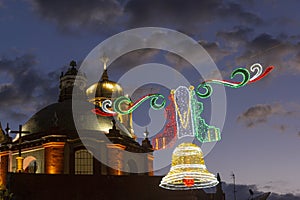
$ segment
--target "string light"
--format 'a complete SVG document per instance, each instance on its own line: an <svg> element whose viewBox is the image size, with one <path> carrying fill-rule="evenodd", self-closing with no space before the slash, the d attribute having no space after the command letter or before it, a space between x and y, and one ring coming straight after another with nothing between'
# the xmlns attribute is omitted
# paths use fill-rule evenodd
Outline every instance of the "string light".
<svg viewBox="0 0 300 200"><path fill-rule="evenodd" d="M231 75L231 80L237 75L242 75L243 80L239 82L234 81L222 80L214 80L216 79L207 80L198 85L196 91L197 96L201 98L206 98L210 97L213 92L212 86L210 84L214 83L223 85L228 87L237 88L241 87L249 83L253 83L263 78L271 72L275 67L271 66L267 67L263 73L263 67L258 63L254 63L250 68L251 72L257 72L251 77L249 70L245 68L238 68L233 71ZM113 103L109 100L103 102L106 104L102 105L102 110L93 109L92 112L96 113L100 115L107 116L108 114L115 115L116 113L125 115L131 113L139 107L146 100L150 99L150 104L152 108L157 110L164 108L166 102L164 96L160 94L150 94L144 96L135 102L133 103L128 97L122 96L116 99L113 104L113 110L107 108L107 106L111 107ZM183 114L180 110L180 106L177 106L176 111L177 109L178 116L182 126L187 128L190 124L189 117L191 113L189 108ZM126 110L121 108L123 103L130 105ZM159 98L163 99L162 103L157 102ZM177 91L179 93L184 92L184 90L180 91L179 87ZM180 100L183 101L183 99Z"/></svg>
<svg viewBox="0 0 300 200"><path fill-rule="evenodd" d="M194 87L190 85L189 89L184 86L179 86L176 90L172 90L169 97L170 103L166 109L166 116L167 122L163 132L157 135L153 140L153 145L156 149L156 150L165 148L164 142L165 142L167 138L167 144L174 140L175 137L178 136L178 138L189 136L196 137L200 142L204 143L217 141L221 140L221 134L219 129L213 126L209 126L201 116L203 109L203 103L198 101L195 94ZM179 107L178 102L179 102L182 107ZM177 98L177 101L173 100ZM167 146L170 147L171 145Z"/></svg>
<svg viewBox="0 0 300 200"><path fill-rule="evenodd" d="M212 142L221 140L221 133L219 129L213 126L209 126L201 116L201 115L203 111L203 103L198 101L196 98L195 92L196 91L192 90L190 92L191 97L191 101L193 116L194 132L195 136L200 142L204 143L208 142Z"/></svg>
<svg viewBox="0 0 300 200"><path fill-rule="evenodd" d="M112 101L108 99L107 99L102 102L102 106L101 106L103 111L110 114L114 114L113 115L118 114L115 112L110 110L108 107L112 107Z"/></svg>
<svg viewBox="0 0 300 200"><path fill-rule="evenodd" d="M165 106L166 101L163 95L159 94L150 94L144 96L135 102L134 103L127 97L123 96L119 97L115 100L113 105L114 111L120 114L124 114L123 115L131 113L135 110L145 101L149 99L151 99L150 104L152 108L156 110L161 109ZM127 110L123 110L120 106L124 103L128 104L132 104ZM157 102L159 98L161 98L163 99L162 103L157 103Z"/></svg>
<svg viewBox="0 0 300 200"><path fill-rule="evenodd" d="M184 86L179 86L175 91L174 96L174 100L176 116L177 128L177 134L178 138L181 138L187 136L194 136L193 129L193 125L191 109L190 92L188 88Z"/></svg>
<svg viewBox="0 0 300 200"><path fill-rule="evenodd" d="M254 72L256 71L256 74L249 80L251 81L255 80L257 78L262 74L263 68L261 64L257 63L256 63L254 64L250 67L250 69L253 73Z"/></svg>
<svg viewBox="0 0 300 200"><path fill-rule="evenodd" d="M174 138L181 138L187 136L195 137L202 143L218 141L221 140L221 134L219 129L213 126L208 125L201 116L203 109L203 103L197 100L196 95L201 98L208 98L214 92L210 83L221 84L228 87L237 88L241 87L249 83L253 83L263 78L271 72L274 68L274 66L269 66L263 72L263 68L260 63L255 63L250 67L250 71L256 73L251 77L250 73L247 68L238 68L233 71L231 75L231 80L237 75L242 75L243 80L239 82L224 80L214 80L216 79L207 80L198 85L195 93L193 85L188 88L184 86L179 86L176 90L172 90L169 97L170 101L169 105L165 110L167 121L166 125L162 133L158 134L152 141L156 149L166 148L170 144L174 144ZM124 115L132 113L135 110L144 102L150 99L150 104L153 109L160 109L164 108L166 101L163 95L159 94L147 94L133 103L128 97L124 96L119 97L113 102L109 99L103 101L101 107L97 107L91 111L95 113L95 114L103 116L114 116L118 114ZM124 109L123 104L129 105ZM161 103L156 102L160 99L162 99ZM205 91L199 92L204 89Z"/></svg>
<svg viewBox="0 0 300 200"><path fill-rule="evenodd" d="M216 79L207 80L203 82L197 86L197 95L201 98L206 98L210 97L213 91L213 90L210 84L213 83L217 84L221 84L228 87L237 88L241 87L249 83L253 83L259 80L260 80L270 73L274 68L274 66L270 66L266 68L266 70L262 73L263 68L262 67L259 63L254 63L250 68L251 72L255 72L256 70L256 74L254 74L251 78L250 72L245 68L238 68L233 71L231 75L231 79L233 79L238 74L242 75L243 79L243 80L239 82L224 80L214 80ZM200 92L201 88L205 90L205 92Z"/></svg>
<svg viewBox="0 0 300 200"><path fill-rule="evenodd" d="M172 163L170 171L162 180L159 186L166 189L175 190L182 190L199 189L211 187L215 186L219 183L215 176L208 171L204 162L202 150L197 145L190 143L182 143L173 151L172 158Z"/></svg>
<svg viewBox="0 0 300 200"><path fill-rule="evenodd" d="M152 143L155 148L155 150L163 149L164 145L163 144L163 138L165 138L166 148L168 148L172 147L175 143L177 139L176 135L177 133L177 129L175 112L174 97L174 90L172 90L168 98L169 98L170 102L168 106L165 108L165 112L166 124L162 132L158 134L157 133L153 139L152 138Z"/></svg>
<svg viewBox="0 0 300 200"><path fill-rule="evenodd" d="M97 108L90 110L95 114L101 116L108 117L115 116L115 114L108 113L104 112L100 109L97 107Z"/></svg>
<svg viewBox="0 0 300 200"><path fill-rule="evenodd" d="M252 83L260 80L270 73L275 67L274 66L271 66L267 67L263 73L258 76L255 76L250 79L249 83ZM255 64L250 67L250 69L253 73L254 70L255 72L256 66L261 67L261 72L262 70L262 66L258 63Z"/></svg>

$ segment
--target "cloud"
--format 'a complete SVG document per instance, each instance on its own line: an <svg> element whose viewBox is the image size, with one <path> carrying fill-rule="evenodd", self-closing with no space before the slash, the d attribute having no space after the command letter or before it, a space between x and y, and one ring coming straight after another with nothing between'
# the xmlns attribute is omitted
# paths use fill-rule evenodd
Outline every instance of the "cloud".
<svg viewBox="0 0 300 200"><path fill-rule="evenodd" d="M287 129L288 128L287 125L283 124L277 125L279 124L275 125L274 124L274 128L282 132L285 132Z"/></svg>
<svg viewBox="0 0 300 200"><path fill-rule="evenodd" d="M85 30L86 29L92 31L96 30L97 31L105 32L107 26L112 27L109 25L117 23L118 16L122 15L122 6L118 1L114 0L89 0L88 2L84 0L74 0L70 1L66 0L54 0L50 1L38 0L29 0L32 6L34 11L40 15L44 19L49 20L55 22L60 30L65 31L77 31L81 29Z"/></svg>
<svg viewBox="0 0 300 200"><path fill-rule="evenodd" d="M215 62L217 62L224 58L226 56L230 55L230 51L222 48L220 46L217 42L209 42L204 40L200 40L199 43L205 50L213 60ZM180 56L170 52L166 53L164 57L165 57L166 61L176 68L176 69L181 70L185 68L191 68L191 64L186 60ZM216 76L218 72L210 72L213 74L209 77ZM194 55L194 57L198 57L199 56L196 51ZM192 55L192 54L193 53L189 54Z"/></svg>
<svg viewBox="0 0 300 200"><path fill-rule="evenodd" d="M268 200L300 200L300 196L296 196L293 194L272 194Z"/></svg>
<svg viewBox="0 0 300 200"><path fill-rule="evenodd" d="M235 3L226 3L220 0L189 0L185 1L177 0L154 0L150 1L142 0L90 0L88 4L83 0L75 0L71 2L67 0L56 1L30 0L33 10L44 19L51 21L58 25L60 30L68 31L73 30L77 31L82 30L94 31L103 33L115 28L122 29L150 26L166 27L179 30L189 34L194 34L198 35L204 28L212 22L218 20L227 20L237 22L257 25L262 23L262 19L257 15L246 10L241 4Z"/></svg>
<svg viewBox="0 0 300 200"><path fill-rule="evenodd" d="M175 28L188 34L195 35L202 31L205 31L205 27L210 24L219 20L224 21L233 21L242 23L257 24L262 24L262 19L255 14L247 11L238 3L225 3L224 1L216 0L190 0L182 2L181 0L167 0L163 1L155 0L150 1L130 0L125 8L125 12L129 17L129 27L148 26L165 26Z"/></svg>
<svg viewBox="0 0 300 200"><path fill-rule="evenodd" d="M230 51L228 50L226 50L220 47L219 43L215 42L209 42L202 40L198 42L209 54L215 62L217 62L224 58L226 56L230 55Z"/></svg>
<svg viewBox="0 0 300 200"><path fill-rule="evenodd" d="M217 9L222 3L218 0L206 1L190 0L182 2L181 0L167 0L163 1L155 0L150 1L132 0L128 2L125 8L125 12L129 17L129 27L150 26L170 26L170 25L174 28L176 28L188 33L194 33L197 29L197 25L204 23L208 23L216 18L217 13Z"/></svg>
<svg viewBox="0 0 300 200"><path fill-rule="evenodd" d="M167 53L166 53L164 57L165 57L166 61L172 66L179 71L183 69L184 68L191 67L189 62L180 56L176 54L169 52Z"/></svg>
<svg viewBox="0 0 300 200"><path fill-rule="evenodd" d="M13 122L23 123L27 119L29 115L46 105L54 101L57 96L58 78L58 73L55 78L41 72L36 68L38 62L35 56L27 54L12 59L8 58L2 57L0 61L0 75L1 79L0 92L0 109L1 111L0 116L0 120L4 122L8 122L15 121ZM55 80L57 84L53 84Z"/></svg>
<svg viewBox="0 0 300 200"><path fill-rule="evenodd" d="M133 51L132 51L121 56L110 65L108 70L110 70L114 71L109 74L113 74L116 78L120 78L118 77L121 76L127 71L137 66L147 63L151 62L155 62L155 56L159 54L160 50L154 49L141 49Z"/></svg>
<svg viewBox="0 0 300 200"><path fill-rule="evenodd" d="M83 0L75 0L70 3L68 0L57 1L28 0L30 1L34 11L42 18L54 22L61 31L86 32L95 32L107 35L131 28L151 26L165 27L178 30L187 34L195 38L200 39L202 44L217 64L223 61L221 67L230 66L249 66L259 61L263 66L275 65L276 69L268 78L283 73L300 73L300 45L298 35L289 35L282 33L275 35L264 32L266 29L261 32L259 28L268 23L280 24L279 19L274 18L270 19L266 19L260 16L258 12L250 11L247 6L258 7L255 1L249 1L241 3L235 2L226 2L219 0L189 0L185 1L177 0L154 0L150 1L142 0L92 0L87 3ZM180 62L179 58L172 58L172 55L167 55L171 61ZM268 6L271 2L264 2L264 6ZM207 33L211 33L208 41ZM230 72L223 72L226 74ZM292 20L288 18L286 20Z"/></svg>
<svg viewBox="0 0 300 200"><path fill-rule="evenodd" d="M217 9L218 16L224 18L231 18L236 20L240 22L241 23L245 24L261 25L264 23L262 19L257 15L248 11L247 11L243 8L241 4L239 4L236 2L230 2L226 4L224 4Z"/></svg>
<svg viewBox="0 0 300 200"><path fill-rule="evenodd" d="M275 115L286 115L290 113L284 109L281 104L259 104L254 106L253 106L248 109L237 118L238 122L242 122L243 123L248 127L253 127L258 125L259 124L265 123L268 122L269 118Z"/></svg>
<svg viewBox="0 0 300 200"><path fill-rule="evenodd" d="M236 198L239 199L249 199L250 195L249 189L251 189L253 192L254 193L253 197L256 197L261 195L265 193L261 191L256 187L258 186L254 185L241 185L237 184L236 186L235 184L236 194ZM288 200L300 200L300 196L296 196L296 195L290 193L288 194L280 194L274 193L272 192L268 199L269 200L277 200L281 199ZM233 192L234 188L233 184L229 184L224 182L222 182L222 186L223 190L225 193L226 199L234 199L234 197ZM267 187L263 189L266 191L269 191L270 188Z"/></svg>
<svg viewBox="0 0 300 200"><path fill-rule="evenodd" d="M276 69L272 75L285 72L292 73L300 73L300 66L298 62L300 61L300 53L299 48L300 46L298 42L292 41L294 38L283 35L279 35L276 37L266 33L261 33L263 34L258 35L246 43L243 48L242 54L236 57L237 64L246 64L253 63L259 61L263 66L268 65L275 65Z"/></svg>
<svg viewBox="0 0 300 200"><path fill-rule="evenodd" d="M272 199L300 199L299 192L300 190L295 188L291 187L290 186L291 183L289 181L279 180L273 180L271 181L266 181L268 182L261 184L263 185L256 185L258 189L258 190L269 191L277 191L280 193L272 193L271 198ZM284 198L285 197L287 198Z"/></svg>
<svg viewBox="0 0 300 200"><path fill-rule="evenodd" d="M220 47L230 52L230 56L228 56L229 59L225 60L226 65L250 66L254 63L260 62L263 66L268 66L272 65L276 67L274 71L268 77L268 78L276 76L280 74L296 74L300 73L300 50L299 35L289 35L284 33L280 33L276 35L273 35L269 33L261 32L260 33L256 31L250 26L237 26L227 29L219 30L216 34L216 38L220 45Z"/></svg>
<svg viewBox="0 0 300 200"><path fill-rule="evenodd" d="M217 38L218 38L225 42L224 43L225 46L230 48L234 51L238 51L237 50L248 42L250 34L253 34L253 29L243 26L236 26L231 29L227 31L223 30L218 31L216 34Z"/></svg>
<svg viewBox="0 0 300 200"><path fill-rule="evenodd" d="M300 117L300 104L291 102L287 102L284 104L275 103L271 104L261 104L255 105L249 108L244 112L238 116L237 121L243 124L247 127L250 128L265 124L283 133L288 131L292 131L297 133L297 121Z"/></svg>

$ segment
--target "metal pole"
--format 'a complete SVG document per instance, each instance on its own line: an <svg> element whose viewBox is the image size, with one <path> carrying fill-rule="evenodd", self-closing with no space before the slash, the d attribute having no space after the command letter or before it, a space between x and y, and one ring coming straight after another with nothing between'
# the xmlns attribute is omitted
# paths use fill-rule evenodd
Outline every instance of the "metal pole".
<svg viewBox="0 0 300 200"><path fill-rule="evenodd" d="M22 137L22 133L31 133L28 131L22 131L22 125L19 125L19 130L17 131L10 131L10 133L14 133L19 134L19 141L18 152L18 156L21 157L21 151Z"/></svg>
<svg viewBox="0 0 300 200"><path fill-rule="evenodd" d="M22 141L22 133L29 133L29 131L22 131L22 125L19 125L19 130L17 131L11 131L11 133L14 133L19 134L19 138L18 151L18 157L16 158L17 164L16 164L17 166L16 167L17 171L15 171L20 173L23 172L23 158L21 157L21 153L22 147L21 149Z"/></svg>
<svg viewBox="0 0 300 200"><path fill-rule="evenodd" d="M22 125L19 125L19 145L18 149L19 153L18 151L18 156L21 157L21 146L22 140L21 142L22 138Z"/></svg>
<svg viewBox="0 0 300 200"><path fill-rule="evenodd" d="M235 176L236 175L232 174L233 179L233 183L234 191L233 189L234 195L234 200L236 200L236 194L235 181Z"/></svg>

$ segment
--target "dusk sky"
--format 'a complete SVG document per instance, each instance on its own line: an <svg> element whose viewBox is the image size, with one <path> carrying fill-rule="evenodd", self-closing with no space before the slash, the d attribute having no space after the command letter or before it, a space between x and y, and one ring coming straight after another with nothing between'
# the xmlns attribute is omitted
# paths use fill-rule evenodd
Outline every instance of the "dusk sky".
<svg viewBox="0 0 300 200"><path fill-rule="evenodd" d="M232 183L231 173L235 174L237 184L250 186L240 186L246 192L245 188L276 193L271 199L300 199L300 124L300 98L298 85L300 72L300 1L252 0L239 1L197 0L76 0L71 1L65 0L0 0L0 34L0 120L3 127L9 122L12 129L17 129L19 124L24 124L32 115L45 106L58 100L59 73L67 70L69 62L73 59L81 63L92 49L105 39L125 30L141 27L160 27L172 29L182 32L200 43L207 51L221 72L224 79L230 79L230 73L237 67L248 67L257 62L261 63L264 68L273 64L275 68L265 79L238 89L226 88L227 104L227 112L225 124L222 133L222 139L205 158L208 169L214 173L220 172L223 182ZM148 50L140 50L126 55L115 62L108 70L111 79L117 81L122 74L138 65L151 62L163 63L172 67L191 79L192 83L201 83L192 74L187 63L177 56L167 52Z"/></svg>

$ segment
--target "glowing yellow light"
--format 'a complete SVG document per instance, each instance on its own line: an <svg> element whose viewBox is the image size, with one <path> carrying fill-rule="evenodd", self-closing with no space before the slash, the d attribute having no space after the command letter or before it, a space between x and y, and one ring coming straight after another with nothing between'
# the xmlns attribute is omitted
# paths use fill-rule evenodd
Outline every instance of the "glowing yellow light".
<svg viewBox="0 0 300 200"><path fill-rule="evenodd" d="M23 162L24 158L22 157L16 157L17 165L16 173L17 172L23 172Z"/></svg>
<svg viewBox="0 0 300 200"><path fill-rule="evenodd" d="M183 143L176 147L172 156L172 165L170 171L162 180L159 186L166 189L175 190L181 190L198 189L212 187L218 184L218 181L215 176L207 170L203 157L202 150L197 145L190 143Z"/></svg>
<svg viewBox="0 0 300 200"><path fill-rule="evenodd" d="M50 143L43 144L44 149L45 148L52 147L64 147L65 143L66 142L48 142Z"/></svg>
<svg viewBox="0 0 300 200"><path fill-rule="evenodd" d="M111 148L123 150L126 148L124 145L118 144L107 144L106 146L109 148Z"/></svg>
<svg viewBox="0 0 300 200"><path fill-rule="evenodd" d="M95 92L93 91L96 91L97 87L97 84L95 84L91 86L86 90L86 94L89 96L94 95Z"/></svg>
<svg viewBox="0 0 300 200"><path fill-rule="evenodd" d="M103 85L107 88L112 89L114 88L114 85L110 83L106 83Z"/></svg>

